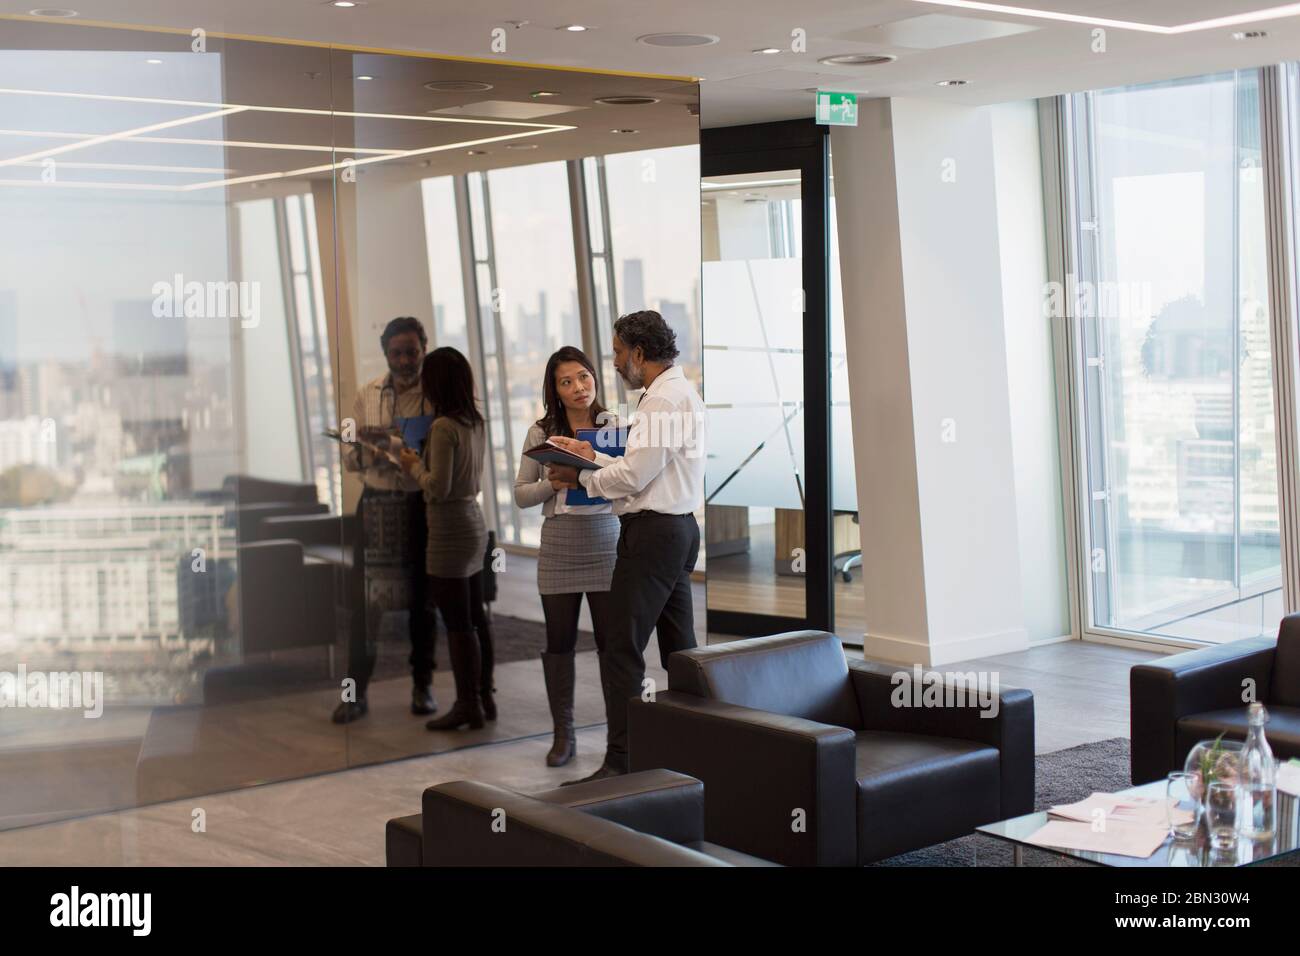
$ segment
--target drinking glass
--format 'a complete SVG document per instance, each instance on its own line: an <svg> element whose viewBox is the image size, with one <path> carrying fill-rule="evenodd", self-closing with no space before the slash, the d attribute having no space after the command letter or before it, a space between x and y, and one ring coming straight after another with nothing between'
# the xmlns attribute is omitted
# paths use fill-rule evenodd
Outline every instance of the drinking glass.
<svg viewBox="0 0 1300 956"><path fill-rule="evenodd" d="M1193 774L1182 772L1168 773L1166 798L1167 812L1167 822L1171 833L1176 840L1189 840L1195 837L1198 829L1201 809L1200 802L1191 798L1191 786ZM1179 811L1191 811L1191 821L1178 820L1175 815Z"/></svg>
<svg viewBox="0 0 1300 956"><path fill-rule="evenodd" d="M1236 784L1222 781L1212 781L1206 791L1205 807L1211 843L1215 849L1224 850L1236 845L1236 826L1238 794Z"/></svg>

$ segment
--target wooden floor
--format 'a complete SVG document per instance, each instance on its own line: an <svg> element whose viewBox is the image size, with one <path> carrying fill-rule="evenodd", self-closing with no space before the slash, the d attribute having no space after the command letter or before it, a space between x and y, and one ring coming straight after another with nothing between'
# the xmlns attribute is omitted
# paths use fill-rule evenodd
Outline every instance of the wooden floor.
<svg viewBox="0 0 1300 956"><path fill-rule="evenodd" d="M579 732L579 757L571 766L556 770L544 766L549 733L493 744L466 735L462 749L339 772L0 833L0 865L384 865L384 825L387 818L417 812L424 787L454 779L474 779L526 791L546 789L596 769L603 753L604 726L595 724ZM1025 686L1035 693L1036 749L1040 754L1096 740L1128 735L1128 668L1153 656L1149 653L1120 647L1071 641L960 664L961 671L987 669L998 674L1000 686ZM202 809L206 831L194 833L195 811ZM582 682L590 683L592 671L584 665Z"/></svg>

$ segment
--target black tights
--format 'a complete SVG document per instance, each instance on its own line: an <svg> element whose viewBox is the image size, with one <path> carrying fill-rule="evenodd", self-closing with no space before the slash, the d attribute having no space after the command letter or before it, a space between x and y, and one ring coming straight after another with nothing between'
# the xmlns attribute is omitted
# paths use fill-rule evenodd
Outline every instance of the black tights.
<svg viewBox="0 0 1300 956"><path fill-rule="evenodd" d="M566 654L575 652L578 633L578 624L583 592L540 595L546 623L547 654ZM585 592L591 614L597 648L602 651L604 647L605 625L613 608L609 591Z"/></svg>
<svg viewBox="0 0 1300 956"><path fill-rule="evenodd" d="M484 690L491 690L494 661L494 649L483 597L482 572L477 572L468 578L428 577L428 590L431 603L441 615L448 633L457 632L477 632L481 658L481 684Z"/></svg>

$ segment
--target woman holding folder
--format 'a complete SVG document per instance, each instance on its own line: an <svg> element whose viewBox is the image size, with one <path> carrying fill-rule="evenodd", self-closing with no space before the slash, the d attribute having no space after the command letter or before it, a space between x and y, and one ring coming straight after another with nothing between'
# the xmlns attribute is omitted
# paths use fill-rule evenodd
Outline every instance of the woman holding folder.
<svg viewBox="0 0 1300 956"><path fill-rule="evenodd" d="M620 526L609 502L576 503L587 499L584 492L568 492L563 484L549 480L543 464L525 454L521 458L515 484L515 500L520 509L541 505L544 513L538 562L538 585L546 622L547 649L542 655L546 689L554 726L554 741L546 758L547 766L557 767L568 763L576 753L573 714L575 675L575 652L581 603L585 593L592 619L598 651L603 651L605 623L612 610L609 596ZM598 384L593 364L583 351L567 345L554 353L547 363L543 385L544 415L530 428L524 443L525 453L555 436L576 437L578 429L616 428L597 398Z"/></svg>
<svg viewBox="0 0 1300 956"><path fill-rule="evenodd" d="M485 450L485 423L475 401L472 371L466 358L454 348L444 347L432 351L424 360L420 381L433 416L422 456L403 448L401 462L406 473L417 482L425 498L428 530L426 562L430 594L446 625L456 691L455 706L445 715L425 724L429 730L479 729L497 714L492 696L492 641L483 601L482 574L488 534L478 500Z"/></svg>

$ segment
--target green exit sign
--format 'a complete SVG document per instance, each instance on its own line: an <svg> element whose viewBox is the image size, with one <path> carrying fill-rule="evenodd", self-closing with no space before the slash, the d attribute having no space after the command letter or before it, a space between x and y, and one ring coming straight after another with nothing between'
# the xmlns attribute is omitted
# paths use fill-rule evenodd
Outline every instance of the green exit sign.
<svg viewBox="0 0 1300 956"><path fill-rule="evenodd" d="M857 93L822 91L818 90L816 96L816 123L826 125L856 126L858 121Z"/></svg>

